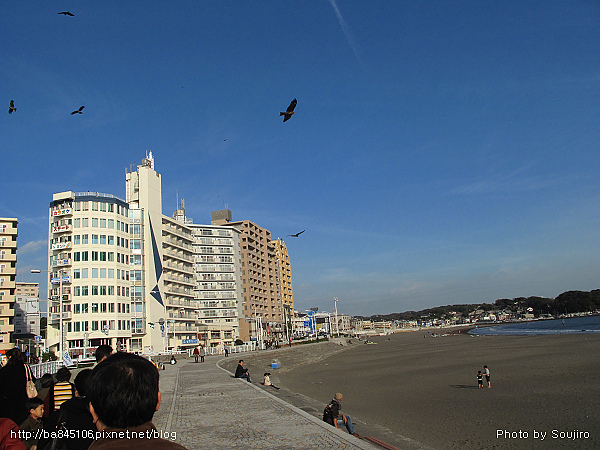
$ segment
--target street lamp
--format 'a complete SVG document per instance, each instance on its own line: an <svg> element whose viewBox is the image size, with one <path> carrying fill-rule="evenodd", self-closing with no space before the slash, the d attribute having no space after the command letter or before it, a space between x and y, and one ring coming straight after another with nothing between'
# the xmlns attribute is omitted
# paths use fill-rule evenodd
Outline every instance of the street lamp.
<svg viewBox="0 0 600 450"><path fill-rule="evenodd" d="M64 348L64 340L63 317L63 273L64 273L63 269L59 269L59 325L60 338L59 339L59 360L62 360L63 356ZM31 274L38 274L43 271L49 274L53 273L50 270L31 269ZM50 276L50 284L53 284Z"/></svg>
<svg viewBox="0 0 600 450"><path fill-rule="evenodd" d="M335 315L336 329L337 337L339 337L339 327L338 316L337 301L338 301L337 297L334 297L335 309Z"/></svg>

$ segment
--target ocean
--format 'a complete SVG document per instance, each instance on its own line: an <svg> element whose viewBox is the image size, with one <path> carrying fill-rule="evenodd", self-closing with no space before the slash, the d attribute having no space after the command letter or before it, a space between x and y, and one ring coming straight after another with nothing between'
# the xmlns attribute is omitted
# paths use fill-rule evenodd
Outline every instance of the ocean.
<svg viewBox="0 0 600 450"><path fill-rule="evenodd" d="M600 333L600 316L586 316L571 318L533 321L529 322L507 324L479 327L471 330L469 334L480 335L537 335L560 334Z"/></svg>

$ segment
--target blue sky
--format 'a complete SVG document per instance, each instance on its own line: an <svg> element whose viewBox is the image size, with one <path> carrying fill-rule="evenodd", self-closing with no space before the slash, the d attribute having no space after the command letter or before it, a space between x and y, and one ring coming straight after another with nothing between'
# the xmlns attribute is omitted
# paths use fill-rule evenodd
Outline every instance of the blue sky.
<svg viewBox="0 0 600 450"><path fill-rule="evenodd" d="M600 1L395 1L319 0L292 2L252 1L150 2L4 2L0 22L3 32L0 93L6 108L13 99L18 112L0 115L0 142L3 170L0 216L19 218L18 281L38 281L28 270L46 267L48 208L52 193L65 190L106 192L124 198L124 169L139 162L150 149L163 180L163 212L171 216L178 198L185 198L187 213L197 223L209 223L210 211L230 207L234 220L250 219L286 240L291 259L296 308L330 310L336 296L340 312L356 315L382 314L456 303L492 302L497 299L536 295L553 297L567 290L599 289L600 259ZM284 124L278 115L297 97L296 115ZM69 115L84 104L84 115ZM299 239L285 236L306 229ZM56 14L68 10L74 17Z"/></svg>

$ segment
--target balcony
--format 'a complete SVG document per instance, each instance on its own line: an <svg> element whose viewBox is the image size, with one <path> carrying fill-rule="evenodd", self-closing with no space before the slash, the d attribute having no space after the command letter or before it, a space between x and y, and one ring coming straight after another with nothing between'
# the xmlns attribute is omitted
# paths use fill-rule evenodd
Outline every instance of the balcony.
<svg viewBox="0 0 600 450"><path fill-rule="evenodd" d="M53 251L54 250L59 250L72 249L72 242L60 242L56 243L53 243L51 247Z"/></svg>
<svg viewBox="0 0 600 450"><path fill-rule="evenodd" d="M52 313L51 316L51 323L55 324L60 322L61 314L62 313ZM63 312L62 315L62 319L64 320L71 319L72 317L72 313L70 312Z"/></svg>
<svg viewBox="0 0 600 450"><path fill-rule="evenodd" d="M61 267L70 266L72 263L70 259L62 259L60 260L56 260L52 261L52 266L55 267Z"/></svg>
<svg viewBox="0 0 600 450"><path fill-rule="evenodd" d="M59 233L68 232L72 230L72 225L68 224L70 225L53 225L52 228L52 233Z"/></svg>

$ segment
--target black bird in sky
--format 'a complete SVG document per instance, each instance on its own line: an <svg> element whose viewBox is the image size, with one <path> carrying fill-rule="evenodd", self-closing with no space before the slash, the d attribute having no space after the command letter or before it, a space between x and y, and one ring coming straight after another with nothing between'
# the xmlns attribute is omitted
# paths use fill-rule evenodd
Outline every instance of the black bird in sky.
<svg viewBox="0 0 600 450"><path fill-rule="evenodd" d="M73 14L68 11L62 11L64 12L60 12L56 14L61 14L67 16L74 16L74 14Z"/></svg>
<svg viewBox="0 0 600 450"><path fill-rule="evenodd" d="M17 110L17 109L14 105L14 100L12 100L11 99L9 108L8 113L11 114L13 114L11 113Z"/></svg>
<svg viewBox="0 0 600 450"><path fill-rule="evenodd" d="M71 115L78 114L82 114L82 110L84 109L84 106L81 106L79 109L72 112Z"/></svg>
<svg viewBox="0 0 600 450"><path fill-rule="evenodd" d="M299 237L300 234L304 233L305 230L304 230L300 232L296 233L298 234L287 235L291 237L297 237L295 238Z"/></svg>
<svg viewBox="0 0 600 450"><path fill-rule="evenodd" d="M294 113L294 110L297 104L297 100L293 99L287 109L286 112L280 112L280 116L284 116L283 122L289 120Z"/></svg>

